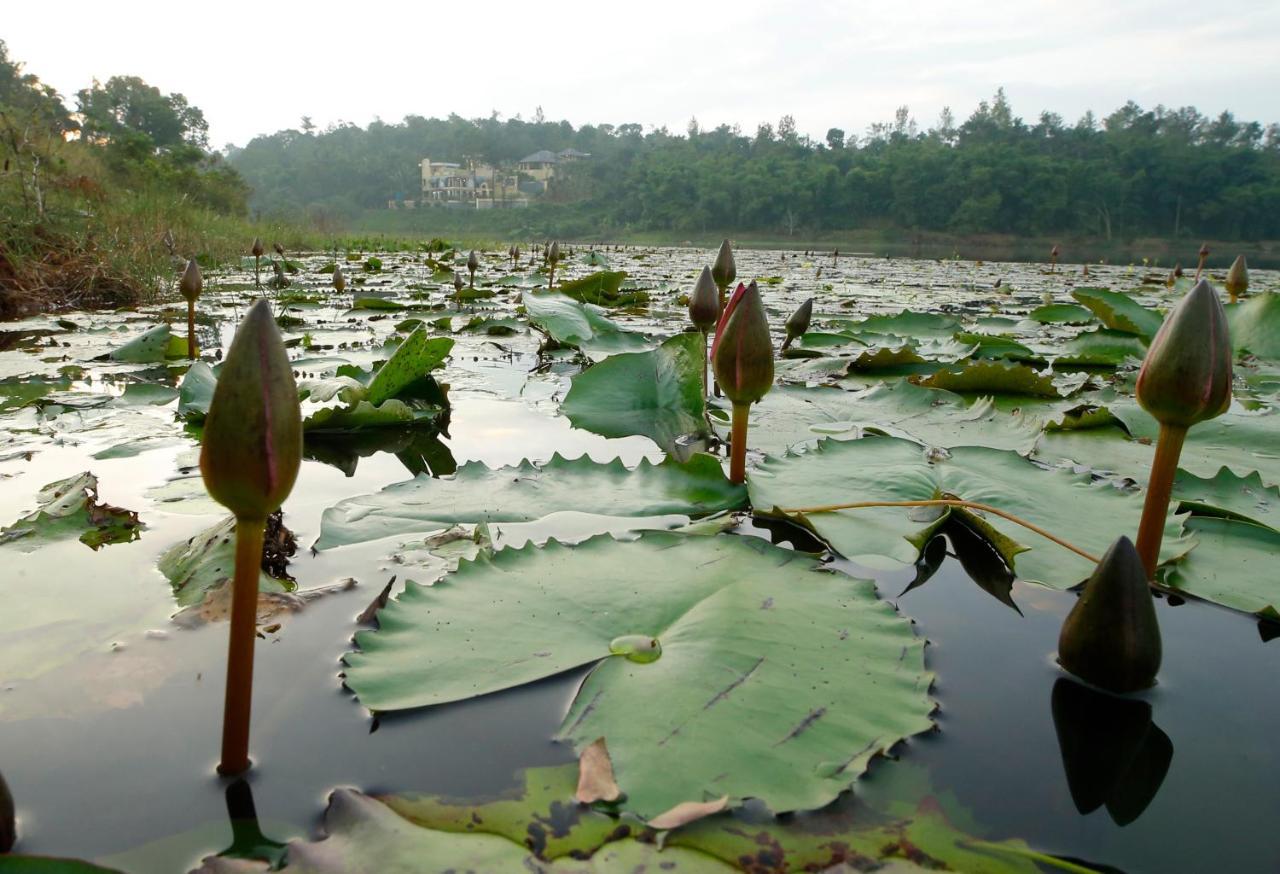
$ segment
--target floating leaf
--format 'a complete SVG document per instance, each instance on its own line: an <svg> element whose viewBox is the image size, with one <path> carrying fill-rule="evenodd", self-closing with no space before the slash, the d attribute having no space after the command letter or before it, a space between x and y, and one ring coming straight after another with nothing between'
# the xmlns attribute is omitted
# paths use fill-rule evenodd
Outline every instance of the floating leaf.
<svg viewBox="0 0 1280 874"><path fill-rule="evenodd" d="M988 539L1019 578L1059 588L1072 587L1090 575L1095 564L1007 520L962 509L936 508L926 515L907 507L865 508L806 514L780 512L777 508L791 509L867 501L920 501L949 496L990 505L1023 518L1093 554L1102 554L1118 532L1135 531L1142 511L1142 496L1064 469L1044 470L1013 452L976 447L957 447L945 455L927 454L916 443L884 437L870 437L854 441L824 441L803 454L769 459L749 481L749 491L756 513L786 517L813 530L843 555L872 566L897 567L913 564L928 539L949 515ZM1161 561L1174 561L1193 546L1189 539L1179 537L1179 520L1170 514Z"/></svg>
<svg viewBox="0 0 1280 874"><path fill-rule="evenodd" d="M1133 334L1103 329L1083 332L1059 347L1061 353L1055 360L1055 367L1074 365L1085 366L1117 366L1131 359L1140 362L1146 353L1146 346L1143 341Z"/></svg>
<svg viewBox="0 0 1280 874"><path fill-rule="evenodd" d="M1054 384L1051 374L1040 372L1025 364L1008 362L979 360L970 362L957 368L939 370L930 376L912 378L913 382L923 386L964 393L1018 395L1057 399L1063 395Z"/></svg>
<svg viewBox="0 0 1280 874"><path fill-rule="evenodd" d="M1262 293L1225 307L1233 347L1238 355L1250 354L1263 359L1280 360L1280 293Z"/></svg>
<svg viewBox="0 0 1280 874"><path fill-rule="evenodd" d="M156 363L172 358L185 358L188 351L186 338L173 335L169 324L162 324L149 329L143 334L109 353L106 357L116 361L136 363Z"/></svg>
<svg viewBox="0 0 1280 874"><path fill-rule="evenodd" d="M368 391L365 400L377 407L390 399L399 397L416 382L429 377L430 372L443 364L454 345L454 340L450 338L429 338L424 328L419 327L397 347L391 358L376 371L368 385Z"/></svg>
<svg viewBox="0 0 1280 874"><path fill-rule="evenodd" d="M1163 315L1143 307L1126 294L1099 288L1077 288L1071 294L1093 313L1106 327L1116 331L1139 336L1149 341L1159 329L1163 321Z"/></svg>
<svg viewBox="0 0 1280 874"><path fill-rule="evenodd" d="M998 334L990 334L957 332L953 339L962 344L978 346L972 354L976 358L999 359L1040 364L1045 363L1046 358L1010 337Z"/></svg>
<svg viewBox="0 0 1280 874"><path fill-rule="evenodd" d="M606 437L645 436L669 451L679 437L705 431L702 379L703 338L693 333L675 335L655 350L613 355L575 376L560 409L574 425Z"/></svg>
<svg viewBox="0 0 1280 874"><path fill-rule="evenodd" d="M1048 304L1036 308L1027 315L1029 319L1046 324L1084 325L1094 321L1094 315L1090 310L1083 307L1067 304Z"/></svg>
<svg viewBox="0 0 1280 874"><path fill-rule="evenodd" d="M871 316L859 321L838 321L833 323L848 333L860 336L871 334L917 338L948 339L962 327L954 317L937 313L921 312L905 310L896 314Z"/></svg>
<svg viewBox="0 0 1280 874"><path fill-rule="evenodd" d="M352 310L398 311L407 309L406 305L390 299L378 297L362 297L354 300L352 304Z"/></svg>
<svg viewBox="0 0 1280 874"><path fill-rule="evenodd" d="M217 378L208 364L198 361L190 366L179 387L178 413L185 418L199 422L207 416L216 386Z"/></svg>
<svg viewBox="0 0 1280 874"><path fill-rule="evenodd" d="M602 309L590 304L584 304L560 294L548 293L535 294L530 292L523 295L523 303L530 322L544 331L557 343L576 347L584 350L611 351L636 348L649 344L643 335L623 330L617 324L602 314Z"/></svg>
<svg viewBox="0 0 1280 874"><path fill-rule="evenodd" d="M1179 502L1178 512L1190 512L1196 515L1217 516L1251 522L1280 532L1280 487L1264 485L1258 472L1254 471L1242 477L1223 466L1213 478L1201 478L1180 469L1176 475L1173 488L1173 499Z"/></svg>
<svg viewBox="0 0 1280 874"><path fill-rule="evenodd" d="M234 577L235 545L235 516L228 516L224 520L165 551L158 560L158 568L170 583L177 604L182 608L200 604L214 590L224 586ZM296 587L292 580L275 578L262 570L259 575L259 592L282 593L293 591Z"/></svg>
<svg viewBox="0 0 1280 874"><path fill-rule="evenodd" d="M36 494L38 509L0 531L0 544L17 543L23 551L30 552L52 541L75 537L95 551L105 545L130 542L139 538L143 526L135 512L102 503L98 501L98 479L87 471L47 485Z"/></svg>
<svg viewBox="0 0 1280 874"><path fill-rule="evenodd" d="M556 512L571 511L600 515L641 517L677 515L696 517L746 506L746 487L729 483L717 458L697 453L686 464L669 457L658 465L644 459L631 471L618 459L600 465L585 456L570 461L557 454L541 466L525 461L515 468L490 469L481 462L466 463L449 479L422 477L388 486L376 494L348 498L323 513L318 550L392 536L428 532L459 523L528 522Z"/></svg>
<svg viewBox="0 0 1280 874"><path fill-rule="evenodd" d="M1241 611L1280 621L1280 584L1275 573L1276 559L1280 552L1280 532L1273 528L1240 520L1192 515L1183 524L1183 533L1195 536L1196 546L1184 560L1170 569L1165 578L1167 584L1190 595Z"/></svg>
<svg viewBox="0 0 1280 874"><path fill-rule="evenodd" d="M604 306L617 305L621 303L639 302L636 298L648 299L648 295L641 292L624 295L620 295L619 290L627 275L625 271L600 271L580 278L561 281L557 291L580 302Z"/></svg>
<svg viewBox="0 0 1280 874"><path fill-rule="evenodd" d="M347 683L371 710L395 710L463 700L594 664L566 717L559 734L580 750L605 736L626 809L651 818L683 802L722 797L759 799L776 811L820 808L849 786L873 756L932 724L921 640L891 606L877 599L872 584L826 571L809 558L753 538L686 536L654 532L628 544L599 536L574 547L508 549L468 564L432 587L411 586L379 615L381 630L356 635L361 652L348 655ZM610 642L626 634L646 634L660 641L662 656L645 664L611 655Z"/></svg>

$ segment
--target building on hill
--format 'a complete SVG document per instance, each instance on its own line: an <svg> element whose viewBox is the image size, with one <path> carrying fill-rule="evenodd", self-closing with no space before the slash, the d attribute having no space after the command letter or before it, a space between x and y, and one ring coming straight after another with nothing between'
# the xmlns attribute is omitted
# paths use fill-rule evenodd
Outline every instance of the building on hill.
<svg viewBox="0 0 1280 874"><path fill-rule="evenodd" d="M523 207L528 205L528 200L520 196L518 176L495 166L469 159L464 163L434 161L428 157L420 161L422 193L419 202L425 206L492 208Z"/></svg>

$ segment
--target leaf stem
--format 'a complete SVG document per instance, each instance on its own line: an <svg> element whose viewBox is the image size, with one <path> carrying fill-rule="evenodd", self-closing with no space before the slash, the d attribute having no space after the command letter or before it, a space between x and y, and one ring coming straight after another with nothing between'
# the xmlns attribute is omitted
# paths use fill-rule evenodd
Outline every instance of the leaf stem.
<svg viewBox="0 0 1280 874"><path fill-rule="evenodd" d="M218 770L222 775L242 774L252 766L248 754L258 594L264 537L265 521L239 518L236 523L235 572L233 581L221 759Z"/></svg>
<svg viewBox="0 0 1280 874"><path fill-rule="evenodd" d="M957 499L933 499L914 501L870 501L828 505L812 507L778 509L784 513L801 513L808 514L853 509L881 507L917 507L940 506L974 509L993 514L1026 528L1096 564L1101 559L1036 525L1013 514L987 504Z"/></svg>
<svg viewBox="0 0 1280 874"><path fill-rule="evenodd" d="M188 359L193 360L196 358L195 325L195 299L188 299L187 325L188 329Z"/></svg>
<svg viewBox="0 0 1280 874"><path fill-rule="evenodd" d="M708 346L708 332L702 329L700 332L702 340L702 361L703 365L702 374L702 386L704 402L709 395L709 369Z"/></svg>
<svg viewBox="0 0 1280 874"><path fill-rule="evenodd" d="M730 468L729 481L733 484L741 484L745 482L745 458L750 404L734 404L732 410L732 425L730 447Z"/></svg>
<svg viewBox="0 0 1280 874"><path fill-rule="evenodd" d="M1174 480L1181 451L1188 429L1182 426L1161 424L1137 537L1136 548L1143 562L1149 580L1154 579Z"/></svg>

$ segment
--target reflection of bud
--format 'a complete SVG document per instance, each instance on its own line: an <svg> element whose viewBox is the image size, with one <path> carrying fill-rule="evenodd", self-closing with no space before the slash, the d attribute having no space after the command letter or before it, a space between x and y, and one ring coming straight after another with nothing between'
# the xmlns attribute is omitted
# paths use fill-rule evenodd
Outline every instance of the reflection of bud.
<svg viewBox="0 0 1280 874"><path fill-rule="evenodd" d="M1242 254L1237 256L1228 271L1224 285L1230 296L1231 302L1236 302L1237 298L1244 295L1248 291L1249 281L1246 258Z"/></svg>
<svg viewBox="0 0 1280 874"><path fill-rule="evenodd" d="M256 257L260 257L264 254L265 250L261 240L257 237L255 237L251 248L251 253Z"/></svg>
<svg viewBox="0 0 1280 874"><path fill-rule="evenodd" d="M772 346L767 318L757 285L754 281L748 286L739 285L721 317L711 355L716 378L724 393L735 406L758 402L772 387L774 370Z"/></svg>
<svg viewBox="0 0 1280 874"><path fill-rule="evenodd" d="M201 272L196 260L188 260L179 282L179 290L181 295L190 302L194 302L201 294L203 285Z"/></svg>
<svg viewBox="0 0 1280 874"><path fill-rule="evenodd" d="M1104 805L1115 824L1124 826L1138 819L1156 796L1168 772L1174 753L1172 741L1153 721L1151 705L1147 701L1113 696L1087 687L1067 678L1059 678L1054 685L1051 697L1051 709L1069 791L1077 810L1084 816Z"/></svg>
<svg viewBox="0 0 1280 874"><path fill-rule="evenodd" d="M335 265L332 280L333 287L340 293L344 291L346 287L346 283L345 274L340 265Z"/></svg>
<svg viewBox="0 0 1280 874"><path fill-rule="evenodd" d="M721 245L711 271L714 280L718 288L722 291L732 284L736 278L736 264L729 241L725 239Z"/></svg>
<svg viewBox="0 0 1280 874"><path fill-rule="evenodd" d="M795 339L802 336L807 332L811 322L813 309L814 299L809 298L797 308L787 321L785 326L786 336L784 347L789 345Z"/></svg>
<svg viewBox="0 0 1280 874"><path fill-rule="evenodd" d="M287 354L266 300L256 301L236 332L224 362L206 420L200 462L203 478L209 494L242 520L261 521L279 507L292 489L299 467L302 448L302 428L297 390Z"/></svg>
<svg viewBox="0 0 1280 874"><path fill-rule="evenodd" d="M690 320L700 331L707 332L716 324L719 314L719 303L718 290L711 273L710 268L704 266L700 274L694 289L690 297L689 310Z"/></svg>
<svg viewBox="0 0 1280 874"><path fill-rule="evenodd" d="M8 853L16 842L16 819L15 808L12 797L2 775L0 775L0 854Z"/></svg>
<svg viewBox="0 0 1280 874"><path fill-rule="evenodd" d="M1151 342L1137 379L1135 395L1140 404L1162 424L1185 428L1220 415L1229 407L1232 391L1232 351L1224 310L1218 295L1207 281L1201 280L1169 314Z"/></svg>
<svg viewBox="0 0 1280 874"><path fill-rule="evenodd" d="M1162 654L1160 631L1144 565L1130 539L1122 536L1108 550L1087 582L1079 599L1063 623L1058 644L1058 660L1064 668L1089 683L1113 692L1125 693L1152 686L1159 668Z"/></svg>

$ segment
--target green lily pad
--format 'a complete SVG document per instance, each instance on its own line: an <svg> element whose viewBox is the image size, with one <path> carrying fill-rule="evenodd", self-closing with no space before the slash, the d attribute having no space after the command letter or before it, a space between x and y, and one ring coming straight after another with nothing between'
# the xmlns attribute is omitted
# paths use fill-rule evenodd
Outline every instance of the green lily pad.
<svg viewBox="0 0 1280 874"><path fill-rule="evenodd" d="M643 459L635 470L628 470L619 459L601 465L584 456L570 461L556 454L543 466L526 461L516 467L493 470L480 462L466 463L448 480L425 477L391 485L375 494L349 498L324 511L317 550L392 536L422 533L462 523L531 521L555 512L570 511L610 516L649 516L682 515L697 517L746 506L746 486L730 484L718 459L706 454L695 454L686 464L669 457L658 465Z"/></svg>
<svg viewBox="0 0 1280 874"><path fill-rule="evenodd" d="M1090 310L1083 307L1069 304L1047 304L1036 308L1028 314L1028 319L1045 324L1085 325L1094 321L1094 315Z"/></svg>
<svg viewBox="0 0 1280 874"><path fill-rule="evenodd" d="M977 345L977 349L972 353L975 358L1000 359L1030 363L1043 364L1046 360L1045 356L1035 352L1026 346L1010 337L998 334L990 334L958 332L953 336L957 342L968 345Z"/></svg>
<svg viewBox="0 0 1280 874"><path fill-rule="evenodd" d="M106 357L116 361L135 363L156 363L168 359L186 357L188 352L186 337L173 334L168 324L160 324L109 353Z"/></svg>
<svg viewBox="0 0 1280 874"><path fill-rule="evenodd" d="M289 845L285 870L294 874L346 874L357 871L403 874L427 870L445 872L531 872L538 874L605 874L609 872L669 871L675 874L698 872L731 872L737 869L698 851L685 848L667 848L625 837L604 845L587 859L565 858L544 864L524 842L481 830L459 831L426 827L410 822L385 804L353 790L340 788L332 794L325 819L327 838L314 842L295 841Z"/></svg>
<svg viewBox="0 0 1280 874"><path fill-rule="evenodd" d="M917 338L948 339L962 327L954 317L937 313L921 312L905 310L896 314L871 316L859 321L839 321L834 323L847 333L858 335L870 334Z"/></svg>
<svg viewBox="0 0 1280 874"><path fill-rule="evenodd" d="M197 361L189 368L179 387L179 396L178 411L179 415L192 421L201 422L207 416L216 387L217 379L210 366L202 361Z"/></svg>
<svg viewBox="0 0 1280 874"><path fill-rule="evenodd" d="M917 443L885 437L869 437L854 441L824 441L803 454L768 459L749 480L749 493L757 514L787 518L814 531L841 554L870 566L899 568L915 563L922 547L949 515L987 539L1021 579L1063 589L1077 585L1093 571L1093 563L1001 517L958 508L866 508L800 514L796 509L866 501L919 501L951 496L992 506L1028 521L1099 557L1120 532L1136 532L1142 509L1142 496L1064 469L1044 470L1014 452L977 447L958 447L943 455L925 452ZM1180 519L1170 513L1160 561L1175 561L1190 549L1193 542L1180 536Z"/></svg>
<svg viewBox="0 0 1280 874"><path fill-rule="evenodd" d="M600 307L576 301L562 294L525 292L523 296L523 304L530 322L545 332L557 343L586 350L615 351L645 346L649 343L642 335L624 330L605 315Z"/></svg>
<svg viewBox="0 0 1280 874"><path fill-rule="evenodd" d="M1144 307L1125 294L1100 288L1077 288L1071 294L1093 313L1109 329L1141 337L1149 341L1159 329L1164 320L1162 315Z"/></svg>
<svg viewBox="0 0 1280 874"><path fill-rule="evenodd" d="M211 591L227 584L234 576L236 520L232 515L187 540L171 547L159 556L158 569L170 583L178 606L187 607L200 604ZM293 591L297 586L290 580L279 580L260 570L259 581L259 592L282 593Z"/></svg>
<svg viewBox="0 0 1280 874"><path fill-rule="evenodd" d="M1274 360L1280 359L1280 293L1262 293L1226 307L1227 318L1233 347L1238 355L1251 354L1259 358Z"/></svg>
<svg viewBox="0 0 1280 874"><path fill-rule="evenodd" d="M1179 502L1179 512L1189 512L1196 515L1215 516L1251 522L1280 532L1280 487L1265 485L1259 473L1255 471L1240 477L1224 465L1212 479L1199 477L1180 469L1175 476L1173 498Z"/></svg>
<svg viewBox="0 0 1280 874"><path fill-rule="evenodd" d="M646 436L668 451L681 436L705 432L703 385L703 339L695 333L674 335L655 350L614 355L575 375L561 408L573 425L607 437Z"/></svg>
<svg viewBox="0 0 1280 874"><path fill-rule="evenodd" d="M1055 360L1055 367L1074 365L1115 367L1130 359L1141 361L1146 353L1146 346L1143 340L1133 334L1105 329L1082 332L1060 347L1061 353Z"/></svg>
<svg viewBox="0 0 1280 874"><path fill-rule="evenodd" d="M1062 395L1050 374L1041 372L1025 364L999 361L978 360L969 362L956 368L942 369L929 376L911 379L919 385L962 393L1017 395L1059 399Z"/></svg>
<svg viewBox="0 0 1280 874"><path fill-rule="evenodd" d="M387 298L375 297L362 297L354 300L351 309L356 310L395 311L401 311L407 309L406 305Z"/></svg>
<svg viewBox="0 0 1280 874"><path fill-rule="evenodd" d="M0 530L0 545L14 543L24 551L32 551L49 542L74 537L95 551L105 545L130 542L139 538L143 526L136 512L101 503L98 499L98 479L87 471L44 486L36 496L38 507L35 511Z"/></svg>
<svg viewBox="0 0 1280 874"><path fill-rule="evenodd" d="M580 302L604 306L628 305L649 300L645 292L620 293L621 286L627 275L625 271L605 271L596 272L576 279L562 281L557 288L559 292Z"/></svg>
<svg viewBox="0 0 1280 874"><path fill-rule="evenodd" d="M368 385L368 391L364 400L375 406L381 405L387 400L400 397L405 390L421 379L428 378L430 372L443 364L454 345L454 340L450 338L429 338L424 327L419 327L397 347L391 358L376 371Z"/></svg>
<svg viewBox="0 0 1280 874"><path fill-rule="evenodd" d="M1184 533L1195 536L1197 544L1185 560L1174 566L1164 577L1167 584L1190 595L1234 609L1280 621L1280 582L1275 573L1276 558L1280 553L1280 533L1274 528L1234 519L1192 515L1184 522Z"/></svg>
<svg viewBox="0 0 1280 874"><path fill-rule="evenodd" d="M561 727L560 736L579 751L604 736L627 809L648 820L687 800L757 798L776 811L818 808L846 790L876 754L931 726L930 675L923 667L923 640L913 635L909 622L876 597L873 584L826 571L812 559L753 538L650 533L631 543L598 536L574 547L505 549L484 560L461 563L459 571L431 587L412 586L379 613L380 630L356 635L361 652L348 654L347 685L374 711L405 709L457 701L525 684L593 663ZM645 634L659 641L662 656L646 663L611 654L610 643L620 636Z"/></svg>

